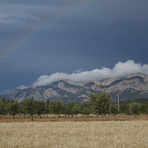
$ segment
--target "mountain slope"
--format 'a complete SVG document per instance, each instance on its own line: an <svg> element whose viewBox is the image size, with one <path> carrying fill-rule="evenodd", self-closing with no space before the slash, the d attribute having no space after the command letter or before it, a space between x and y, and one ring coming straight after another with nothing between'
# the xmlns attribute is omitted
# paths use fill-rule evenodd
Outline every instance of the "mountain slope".
<svg viewBox="0 0 148 148"><path fill-rule="evenodd" d="M54 100L60 99L65 103L69 101L86 102L88 101L88 96L89 98L90 93L99 93L104 90L110 94L112 95L114 101L118 100L117 99L117 92L120 92L120 100L127 100L137 98L148 98L148 75L147 75L139 73L138 74L134 74L126 76L119 78L112 78L106 79L99 81L79 82L75 82L68 80L63 80L56 82L53 83L49 85L38 87L32 87L25 89L18 89L14 90L9 93L2 96L1 97L8 99L12 98L21 101L26 98L28 97L32 97L36 99L37 100L41 99L45 100L49 99Z"/></svg>

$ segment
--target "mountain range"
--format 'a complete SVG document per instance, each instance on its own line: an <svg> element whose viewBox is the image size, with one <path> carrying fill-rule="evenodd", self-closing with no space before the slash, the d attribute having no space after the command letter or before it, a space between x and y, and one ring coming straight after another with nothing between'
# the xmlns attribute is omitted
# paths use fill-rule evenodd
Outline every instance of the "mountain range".
<svg viewBox="0 0 148 148"><path fill-rule="evenodd" d="M19 101L20 102L26 98L28 97L32 97L36 100L46 100L48 99L53 100L57 100L59 99L63 101L63 103L66 103L70 101L75 101L79 103L86 102L88 102L88 100L90 93L99 93L103 91L105 91L111 95L115 103L117 100L117 93L119 92L120 96L120 100L128 100L133 99L148 98L148 75L140 73L136 73L118 78L111 78L105 79L98 81L78 82L73 81L69 80L61 80L50 84L45 86L35 87L29 87L25 89L16 89L8 93L1 96L0 97L3 97L7 99L14 99Z"/></svg>

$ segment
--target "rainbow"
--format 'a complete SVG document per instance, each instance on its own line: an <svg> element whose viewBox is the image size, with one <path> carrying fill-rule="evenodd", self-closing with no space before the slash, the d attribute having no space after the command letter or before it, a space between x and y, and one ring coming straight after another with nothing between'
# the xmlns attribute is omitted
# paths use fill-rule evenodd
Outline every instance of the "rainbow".
<svg viewBox="0 0 148 148"><path fill-rule="evenodd" d="M83 8L90 4L93 0L81 0L83 1L79 1L75 2L75 3L73 8L60 16L55 20L53 20L53 22L49 24L48 24L41 29L36 31L37 32L32 32L27 34L24 38L17 41L18 42L14 44L9 47L6 53L1 56L0 61L0 67L4 65L5 65L5 63L9 61L12 57L16 57L22 50L25 50L25 47L28 45L37 38L45 31L51 28L54 24L58 24L58 22L68 16L69 16L75 12L78 11Z"/></svg>

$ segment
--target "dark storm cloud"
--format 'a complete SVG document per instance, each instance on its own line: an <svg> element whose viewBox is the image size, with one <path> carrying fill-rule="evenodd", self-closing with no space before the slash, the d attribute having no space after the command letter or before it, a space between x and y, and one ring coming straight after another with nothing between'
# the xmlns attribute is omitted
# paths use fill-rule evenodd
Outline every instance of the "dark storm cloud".
<svg viewBox="0 0 148 148"><path fill-rule="evenodd" d="M61 0L63 1L59 0L30 0L32 1L28 0L23 1L19 0L12 0L14 1L10 0L1 0L0 3L3 4L20 4L35 5L46 5L57 4L55 5L59 4L57 5L64 4L74 4L76 2L81 1L79 0L74 0L76 1L70 0ZM84 1L84 0L80 0L82 1Z"/></svg>
<svg viewBox="0 0 148 148"><path fill-rule="evenodd" d="M71 73L78 69L83 69L85 72L96 68L105 67L111 68L114 64L120 62L118 61L124 62L130 59L134 60L137 63L147 64L148 45L147 41L148 35L148 8L147 10L148 0L127 0L123 1L119 0L72 0L27 0L23 1L19 0L0 0L0 61L12 51L18 48L21 52L12 55L2 65L0 62L0 67L1 75L0 80L3 84L0 89L7 89L22 85L31 85L32 82L40 76L45 74L49 75L56 72Z"/></svg>

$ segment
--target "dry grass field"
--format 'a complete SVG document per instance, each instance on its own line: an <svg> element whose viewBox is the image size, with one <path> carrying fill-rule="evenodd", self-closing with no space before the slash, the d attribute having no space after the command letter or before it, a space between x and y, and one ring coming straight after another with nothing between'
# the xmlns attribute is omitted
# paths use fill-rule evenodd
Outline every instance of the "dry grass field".
<svg viewBox="0 0 148 148"><path fill-rule="evenodd" d="M0 123L0 148L148 148L148 121L107 121L75 122L69 121L67 122L7 122L9 123L3 122Z"/></svg>

